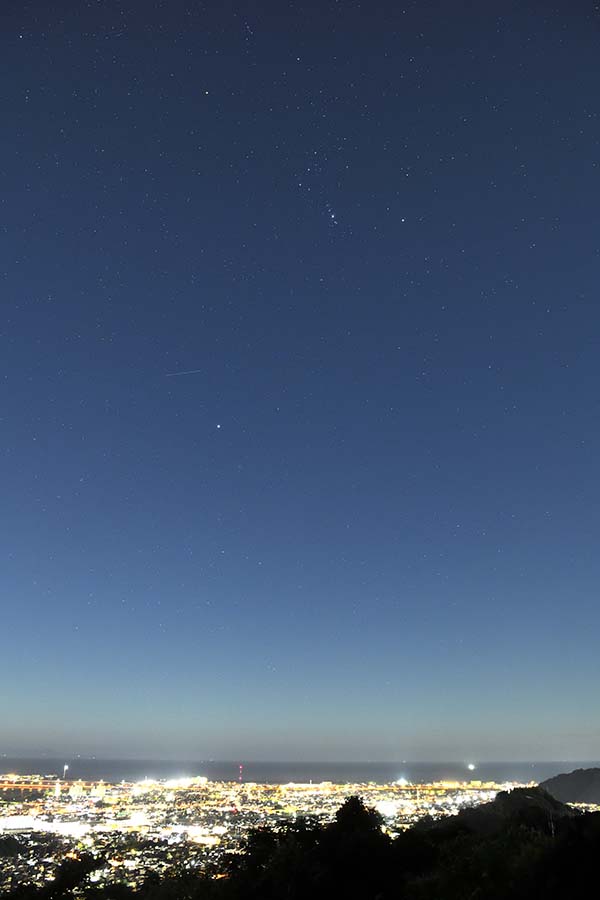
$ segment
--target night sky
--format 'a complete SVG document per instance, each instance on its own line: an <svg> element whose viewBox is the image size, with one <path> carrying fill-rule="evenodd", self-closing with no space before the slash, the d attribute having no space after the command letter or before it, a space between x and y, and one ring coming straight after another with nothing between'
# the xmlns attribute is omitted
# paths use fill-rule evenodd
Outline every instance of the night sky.
<svg viewBox="0 0 600 900"><path fill-rule="evenodd" d="M600 14L594 2L465 3L332 0L235 4L137 1L7 2L2 4L0 194L1 752L243 759L590 759L598 757L600 456L599 393L600 161Z"/></svg>

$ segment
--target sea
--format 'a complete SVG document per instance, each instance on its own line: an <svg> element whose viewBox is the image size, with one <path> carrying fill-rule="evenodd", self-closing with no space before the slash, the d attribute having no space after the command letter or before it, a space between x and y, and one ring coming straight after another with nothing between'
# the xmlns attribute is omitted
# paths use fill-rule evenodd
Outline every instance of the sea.
<svg viewBox="0 0 600 900"><path fill-rule="evenodd" d="M204 776L211 781L238 781L273 784L330 782L344 784L391 783L400 779L421 784L445 780L468 781L474 779L499 783L538 783L557 774L600 765L599 761L485 762L417 762L409 761L387 762L276 762L236 760L228 761L209 760L181 761L130 759L103 759L77 756L56 758L13 758L0 754L0 773L34 774L63 777L64 766L68 765L68 780L117 782L150 779L170 779L179 777Z"/></svg>

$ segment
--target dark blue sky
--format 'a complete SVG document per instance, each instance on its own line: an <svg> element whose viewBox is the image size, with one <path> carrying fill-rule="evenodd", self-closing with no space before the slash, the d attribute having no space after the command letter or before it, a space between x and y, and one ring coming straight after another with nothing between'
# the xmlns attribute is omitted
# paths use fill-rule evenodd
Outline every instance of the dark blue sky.
<svg viewBox="0 0 600 900"><path fill-rule="evenodd" d="M339 2L234 4L108 1L83 3L9 2L2 7L0 343L2 515L0 701L3 751L280 759L593 758L598 755L599 487L600 17L594 3Z"/></svg>

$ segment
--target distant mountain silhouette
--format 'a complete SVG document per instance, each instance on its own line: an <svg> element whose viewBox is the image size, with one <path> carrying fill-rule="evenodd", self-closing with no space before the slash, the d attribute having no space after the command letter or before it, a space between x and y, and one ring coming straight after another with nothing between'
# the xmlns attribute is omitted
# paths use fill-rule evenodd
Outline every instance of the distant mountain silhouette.
<svg viewBox="0 0 600 900"><path fill-rule="evenodd" d="M540 786L555 798L563 802L600 804L600 768L576 769L572 773L561 774L543 782Z"/></svg>

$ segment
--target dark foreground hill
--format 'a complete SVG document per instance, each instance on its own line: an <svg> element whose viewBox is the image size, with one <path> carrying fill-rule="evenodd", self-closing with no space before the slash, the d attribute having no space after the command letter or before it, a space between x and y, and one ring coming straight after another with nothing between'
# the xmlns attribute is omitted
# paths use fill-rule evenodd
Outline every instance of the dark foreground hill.
<svg viewBox="0 0 600 900"><path fill-rule="evenodd" d="M121 885L98 889L89 882L87 875L99 863L89 859L67 862L57 880L41 891L24 888L10 895L11 900L217 900L453 900L577 900L589 897L597 876L597 860L600 854L600 814L579 814L534 787L501 794L492 803L439 822L424 821L393 840L383 833L378 813L365 807L359 798L350 798L338 811L335 822L323 826L299 819L276 830L260 829L251 834L244 854L230 856L218 871L206 874L180 873L162 880L150 879L137 893Z"/></svg>
<svg viewBox="0 0 600 900"><path fill-rule="evenodd" d="M578 816L579 812L560 802L540 788L520 788L509 791L499 792L493 802L479 806L464 809L455 817L433 820L424 820L415 827L429 829L436 833L455 834L459 831L483 836L497 834L507 829L522 826L543 832L547 830L551 833L560 819Z"/></svg>
<svg viewBox="0 0 600 900"><path fill-rule="evenodd" d="M558 775L545 781L539 786L561 802L600 804L600 768L589 768L587 769L578 769L570 773Z"/></svg>

